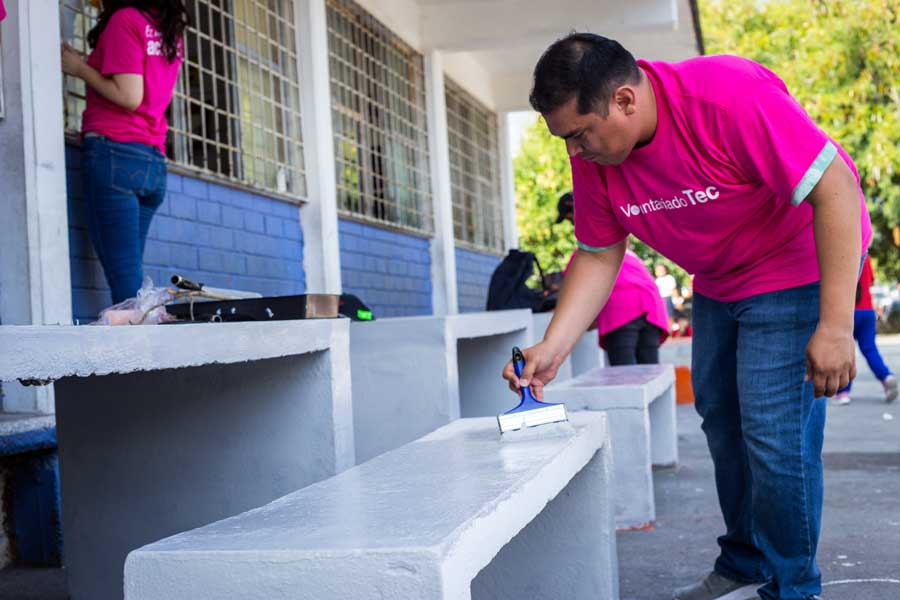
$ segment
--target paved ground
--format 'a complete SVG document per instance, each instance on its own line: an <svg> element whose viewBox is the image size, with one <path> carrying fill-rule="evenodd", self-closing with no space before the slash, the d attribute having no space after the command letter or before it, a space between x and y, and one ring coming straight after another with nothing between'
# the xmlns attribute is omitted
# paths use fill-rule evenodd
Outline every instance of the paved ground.
<svg viewBox="0 0 900 600"><path fill-rule="evenodd" d="M854 389L853 403L845 407L829 406L824 456L826 468L825 506L819 560L825 583L823 600L900 600L900 401L888 406L881 401L881 387L859 357L861 371ZM712 468L698 417L691 406L679 406L680 468L655 472L657 519L655 531L619 533L619 548L622 600L669 600L673 588L690 583L709 571L718 553L715 538L724 531L716 499ZM878 339L884 356L894 370L900 370L900 336ZM885 413L895 417L885 421Z"/></svg>
<svg viewBox="0 0 900 600"><path fill-rule="evenodd" d="M860 358L860 375L854 390L854 402L848 407L829 407L825 453L826 475L826 499L819 562L826 584L823 600L900 600L900 402L887 406L881 402L881 389ZM628 532L619 534L622 600L669 600L672 589L707 573L717 554L716 537L722 531L712 474L712 466L693 406L680 406L679 415L681 464L678 468L655 473L658 517L654 531ZM64 571L13 569L0 572L0 600L66 600ZM878 339L885 357L895 370L900 370L900 336ZM892 415L894 420L885 420L884 414Z"/></svg>

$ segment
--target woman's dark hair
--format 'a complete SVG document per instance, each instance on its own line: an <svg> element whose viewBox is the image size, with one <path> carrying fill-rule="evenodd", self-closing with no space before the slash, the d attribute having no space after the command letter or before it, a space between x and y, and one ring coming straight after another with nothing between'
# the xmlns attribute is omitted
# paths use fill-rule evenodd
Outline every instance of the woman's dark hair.
<svg viewBox="0 0 900 600"><path fill-rule="evenodd" d="M117 11L124 8L132 7L144 13L157 24L161 37L163 55L171 62L178 58L178 45L185 28L189 23L189 17L182 0L103 0L103 7L96 25L88 34L88 42L91 48L95 47L113 15Z"/></svg>
<svg viewBox="0 0 900 600"><path fill-rule="evenodd" d="M555 42L543 53L534 70L534 85L529 99L533 108L541 114L549 114L568 102L573 96L577 98L577 108L580 114L595 112L604 117L608 116L609 103L616 88L622 85L640 83L641 72L632 54L616 41L591 33L573 33Z"/></svg>

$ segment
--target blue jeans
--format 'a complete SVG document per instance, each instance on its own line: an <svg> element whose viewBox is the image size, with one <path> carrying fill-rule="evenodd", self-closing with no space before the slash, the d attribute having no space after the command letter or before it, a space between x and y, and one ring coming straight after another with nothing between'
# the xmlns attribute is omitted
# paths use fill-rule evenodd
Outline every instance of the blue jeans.
<svg viewBox="0 0 900 600"><path fill-rule="evenodd" d="M857 309L854 315L854 336L862 353L875 377L881 382L892 373L884 361L876 345L876 315L873 309ZM852 386L852 380L848 386L840 390L840 392L849 392Z"/></svg>
<svg viewBox="0 0 900 600"><path fill-rule="evenodd" d="M720 554L715 565L716 572L731 579L749 583L765 583L759 590L763 600L808 600L821 592L821 577L815 559L820 530L823 498L823 470L821 458L826 408L825 398L814 399L812 382L805 382L805 349L817 325L819 314L819 283L761 295L734 302L719 302L698 294L694 295L692 376L696 407L701 417L714 465L719 501L727 531L719 538Z"/></svg>
<svg viewBox="0 0 900 600"><path fill-rule="evenodd" d="M166 159L157 148L137 143L114 142L104 137L88 136L83 142L82 172L87 222L90 236L111 290L113 304L134 296L143 283L142 259L149 225L155 212L164 199L166 188Z"/></svg>

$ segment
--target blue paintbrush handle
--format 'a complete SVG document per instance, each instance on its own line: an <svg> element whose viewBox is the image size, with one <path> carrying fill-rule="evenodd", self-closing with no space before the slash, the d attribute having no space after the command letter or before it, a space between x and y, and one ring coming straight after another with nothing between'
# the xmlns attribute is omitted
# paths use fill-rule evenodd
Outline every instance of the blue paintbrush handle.
<svg viewBox="0 0 900 600"><path fill-rule="evenodd" d="M514 347L512 351L512 360L515 372L517 377L521 378L525 365L525 359L523 354L518 347ZM530 385L525 387L520 388L522 395L522 401L516 409L524 408L532 404L543 404L534 397Z"/></svg>

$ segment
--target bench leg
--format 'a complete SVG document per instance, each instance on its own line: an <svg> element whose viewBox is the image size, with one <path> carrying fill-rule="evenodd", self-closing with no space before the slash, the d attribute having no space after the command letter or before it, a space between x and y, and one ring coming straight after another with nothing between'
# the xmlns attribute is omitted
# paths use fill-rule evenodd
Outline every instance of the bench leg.
<svg viewBox="0 0 900 600"><path fill-rule="evenodd" d="M504 365L510 358L510 353L513 346L528 347L530 340L530 332L524 329L506 334L467 339L459 339L457 343L457 361L459 380L460 415L464 418L475 417L495 416L512 408L517 404L516 396L505 387L500 377Z"/></svg>
<svg viewBox="0 0 900 600"><path fill-rule="evenodd" d="M671 386L659 397L650 403L650 419L652 462L653 466L660 467L674 467L678 461L677 422L676 402L674 386Z"/></svg>
<svg viewBox="0 0 900 600"><path fill-rule="evenodd" d="M655 520L655 503L651 462L651 439L649 410L632 408L607 410L613 458L613 494L615 501L617 526L621 529L641 528Z"/></svg>
<svg viewBox="0 0 900 600"><path fill-rule="evenodd" d="M259 506L353 465L352 420L349 391L334 386L335 364L330 351L313 354L245 363L62 380L56 383L57 425L59 446L65 561L72 600L121 600L123 593L123 568L127 552L167 536L216 521Z"/></svg>
<svg viewBox="0 0 900 600"><path fill-rule="evenodd" d="M519 600L523 598L614 600L619 599L614 507L611 496L612 480L612 458L607 444L597 452L593 458L557 497L549 503L536 519L511 540L471 583L472 600Z"/></svg>

